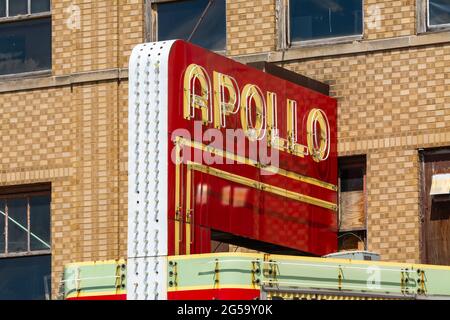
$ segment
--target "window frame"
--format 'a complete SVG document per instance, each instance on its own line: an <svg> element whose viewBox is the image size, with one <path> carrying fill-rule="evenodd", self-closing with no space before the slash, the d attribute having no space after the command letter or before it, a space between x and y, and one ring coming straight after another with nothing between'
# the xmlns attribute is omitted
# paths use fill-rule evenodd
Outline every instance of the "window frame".
<svg viewBox="0 0 450 320"><path fill-rule="evenodd" d="M33 196L50 196L50 248L43 250L31 250L31 241L30 232L27 232L27 251L17 252L8 252L8 210L7 205L5 211L6 217L0 214L0 218L5 219L4 233L5 241L5 245L4 252L0 253L0 260L4 258L9 258L44 255L51 255L52 248L51 247L51 187L47 184L38 184L40 185L29 186L27 191L22 190L28 186L18 186L16 190L15 187L5 187L4 191L0 190L0 200L17 199L27 199L27 229L30 230L31 213L30 200ZM11 188L11 191L7 190Z"/></svg>
<svg viewBox="0 0 450 320"><path fill-rule="evenodd" d="M35 19L47 17L51 17L51 7L52 1L50 0L50 11L41 12L35 13L31 13L31 4L32 0L28 0L28 6L27 11L29 11L25 14L16 15L12 16L9 16L9 1L14 1L12 0L6 0L6 16L4 17L0 17L0 23L12 22L30 19Z"/></svg>
<svg viewBox="0 0 450 320"><path fill-rule="evenodd" d="M154 42L158 41L158 13L157 8L158 4L164 3L175 2L181 2L184 0L146 0L144 5L145 9L145 15L144 13L145 19L145 42ZM228 42L228 36L227 38L228 31L225 27L225 48L222 50L212 50L213 52L224 55L226 54ZM228 1L224 0L225 2L225 21L227 16L226 13L227 11Z"/></svg>
<svg viewBox="0 0 450 320"><path fill-rule="evenodd" d="M9 23L25 21L30 20L34 20L46 18L50 18L50 21L52 21L52 0L50 0L50 11L35 13L31 13L31 1L33 0L28 0L28 13L19 15L12 16L8 16L9 12L9 2L14 0L6 0L6 17L0 17L0 26ZM21 72L0 75L0 81L5 80L19 78L23 78L37 76L52 75L53 63L51 60L51 64L50 68L41 70Z"/></svg>
<svg viewBox="0 0 450 320"><path fill-rule="evenodd" d="M341 207L338 211L337 220L338 232L342 233L355 232L366 232L366 246L368 237L367 233L368 227L368 202L367 179L367 155L356 155L354 156L349 156L339 157L338 162L338 184L339 188L338 195L338 204L341 200L341 185L342 181L341 176L341 171L349 169L356 169L361 168L363 171L363 186L362 193L363 191L364 208L364 227L360 228L344 229L340 230L341 222Z"/></svg>
<svg viewBox="0 0 450 320"><path fill-rule="evenodd" d="M417 27L416 25L417 30L417 34L432 33L450 31L450 23L443 24L439 25L430 25L430 19L429 0L417 0L416 3Z"/></svg>
<svg viewBox="0 0 450 320"><path fill-rule="evenodd" d="M364 11L365 0L360 0L362 3L362 29L361 34L355 35L349 35L334 37L330 37L310 40L298 41L292 41L291 36L290 7L290 0L276 0L277 36L277 50L285 50L291 48L307 47L321 45L328 45L333 44L346 43L363 40L365 29L365 9Z"/></svg>
<svg viewBox="0 0 450 320"><path fill-rule="evenodd" d="M450 22L448 23L437 25L431 25L430 22L430 0L425 0L426 2L426 8L427 12L426 17L426 22L427 30L435 31L438 30L449 30L450 28Z"/></svg>

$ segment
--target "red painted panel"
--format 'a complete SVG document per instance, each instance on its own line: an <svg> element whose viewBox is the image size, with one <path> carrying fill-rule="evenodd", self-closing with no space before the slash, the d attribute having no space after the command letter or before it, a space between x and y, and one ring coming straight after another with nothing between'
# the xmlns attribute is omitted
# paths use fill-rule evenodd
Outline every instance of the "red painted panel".
<svg viewBox="0 0 450 320"><path fill-rule="evenodd" d="M260 290L248 289L210 289L208 290L192 290L182 291L168 292L168 300L254 300L260 297Z"/></svg>
<svg viewBox="0 0 450 320"><path fill-rule="evenodd" d="M168 300L253 300L259 298L260 294L260 290L248 289L239 289L229 288L227 289L220 289L198 290L188 290L184 291L168 292ZM90 296L75 297L66 299L67 300L126 300L127 298L126 294L120 294L116 295Z"/></svg>
<svg viewBox="0 0 450 320"><path fill-rule="evenodd" d="M210 249L205 243L209 234L208 230L213 229L253 239L288 247L316 255L323 255L337 250L336 226L336 212L314 205L301 202L246 186L204 173L194 172L191 184L194 232L192 240L191 253L208 253ZM185 128L193 138L206 145L210 142L198 140L194 133L194 119L187 120L183 117L184 73L187 67L194 63L203 67L211 80L211 89L214 71L235 77L240 90L247 84L255 84L261 89L264 95L269 91L277 94L278 114L278 126L282 139L287 137L287 99L296 100L298 108L297 117L298 143L307 145L307 116L312 109L319 108L325 112L329 121L331 135L330 158L317 164L310 155L301 158L285 152L280 152L280 168L332 184L337 185L337 118L336 100L318 93L244 65L183 41L178 41L173 45L169 58L169 101L169 155L173 152L172 134L176 129ZM337 195L335 191L298 181L279 175L262 175L260 169L242 164L212 164L210 167L247 178L337 204ZM175 254L174 234L175 198L175 164L169 160L168 168L169 188L168 192L169 240L169 254ZM239 114L227 117L227 129L242 128ZM185 252L185 227L180 225L180 254ZM182 196L186 195L186 168L182 169ZM189 147L184 147L182 154L186 155L193 150ZM202 131L213 128L213 124L204 125ZM249 153L249 142L247 138L245 152ZM185 207L181 212L181 220L185 219ZM220 131L225 135L225 128Z"/></svg>
<svg viewBox="0 0 450 320"><path fill-rule="evenodd" d="M120 294L116 295L112 295L94 296L90 296L76 297L65 299L68 300L126 300L127 298L126 294Z"/></svg>
<svg viewBox="0 0 450 320"><path fill-rule="evenodd" d="M259 290L245 289L212 289L208 290L188 290L184 291L168 292L168 300L253 300L259 298L260 292ZM126 300L127 298L126 294L122 294L118 295L90 296L76 297L65 299L68 300Z"/></svg>

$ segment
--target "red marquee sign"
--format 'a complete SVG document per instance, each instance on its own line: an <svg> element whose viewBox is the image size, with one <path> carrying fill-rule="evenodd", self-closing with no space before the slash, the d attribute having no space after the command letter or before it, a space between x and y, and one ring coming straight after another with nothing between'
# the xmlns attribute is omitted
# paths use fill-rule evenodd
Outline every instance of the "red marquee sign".
<svg viewBox="0 0 450 320"><path fill-rule="evenodd" d="M133 52L130 63L129 164L129 257L205 253L211 252L211 236L212 230L293 249L314 255L323 255L337 250L336 226L337 196L337 103L334 99L185 42L177 40L139 45Z"/></svg>

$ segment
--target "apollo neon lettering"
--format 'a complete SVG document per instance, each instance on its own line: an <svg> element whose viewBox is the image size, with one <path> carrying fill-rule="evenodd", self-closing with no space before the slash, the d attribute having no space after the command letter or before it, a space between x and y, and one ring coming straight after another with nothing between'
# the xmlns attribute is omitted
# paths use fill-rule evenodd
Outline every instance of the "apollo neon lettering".
<svg viewBox="0 0 450 320"><path fill-rule="evenodd" d="M186 69L184 75L184 97L183 110L184 118L190 120L196 120L196 110L200 110L201 118L203 125L207 126L212 123L215 129L227 128L227 117L239 114L241 126L247 138L251 141L260 141L266 139L268 146L300 157L311 156L316 163L327 160L330 154L330 126L327 116L323 110L314 107L309 113L306 127L307 145L299 144L298 123L298 108L297 101L290 99L286 101L287 112L286 121L287 134L285 138L280 137L278 122L278 112L277 93L268 91L265 95L262 90L255 84L245 84L241 90L236 80L232 76L213 71L213 84L207 72L203 67L196 64L191 64Z"/></svg>

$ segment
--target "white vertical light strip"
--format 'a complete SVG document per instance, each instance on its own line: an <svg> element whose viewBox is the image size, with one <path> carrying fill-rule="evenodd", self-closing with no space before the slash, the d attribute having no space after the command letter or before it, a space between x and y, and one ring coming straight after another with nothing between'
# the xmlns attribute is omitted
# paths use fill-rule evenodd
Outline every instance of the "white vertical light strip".
<svg viewBox="0 0 450 320"><path fill-rule="evenodd" d="M138 242L138 225L139 213L137 204L139 188L138 182L139 168L139 155L138 151L139 127L140 123L139 118L140 108L138 99L139 89L139 64L142 56L138 52L140 48L135 48L131 54L129 66L129 106L128 115L129 119L128 134L129 149L128 156L128 250L127 291L127 295L128 299L138 299L137 288L130 279L132 274L137 274L138 270L137 260L131 262L130 257L138 257L138 252L137 248Z"/></svg>
<svg viewBox="0 0 450 320"><path fill-rule="evenodd" d="M168 221L168 196L167 171L169 158L168 150L168 61L170 50L174 41L141 44L135 47L131 55L129 67L129 160L128 169L129 173L128 202L128 263L127 286L127 300L167 299L167 287Z"/></svg>

